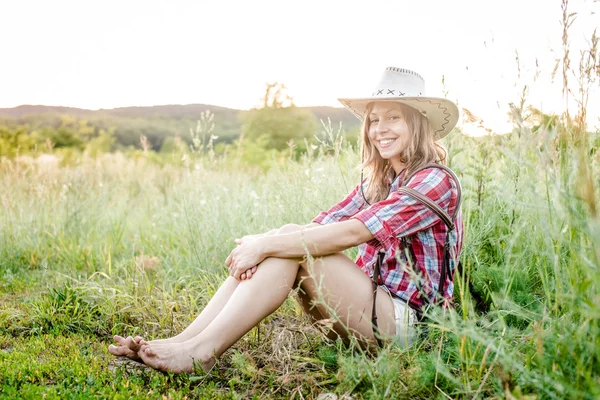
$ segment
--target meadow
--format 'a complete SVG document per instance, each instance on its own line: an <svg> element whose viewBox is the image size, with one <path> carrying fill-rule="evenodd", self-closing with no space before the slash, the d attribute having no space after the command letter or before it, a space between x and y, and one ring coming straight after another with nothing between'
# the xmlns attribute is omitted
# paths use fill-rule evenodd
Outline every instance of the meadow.
<svg viewBox="0 0 600 400"><path fill-rule="evenodd" d="M600 229L596 206L599 160L596 148L598 133L579 133L572 127L549 124L535 128L520 123L510 135L473 138L454 131L445 142L450 151L449 163L461 179L464 190L465 241L462 259L466 275L456 279L456 311L433 314L426 334L410 351L391 345L374 356L326 339L318 324L311 326L293 297L228 351L209 374L166 375L113 357L106 350L113 334L140 334L151 339L175 334L193 320L228 274L223 262L240 235L263 232L288 223L305 223L345 195L359 181L359 151L351 144L343 144L333 135L299 159L273 158L265 168L253 168L233 153L219 158L200 153L173 154L158 162L146 152L131 158L118 153L72 159L67 163L43 163L3 158L0 166L0 395L5 398L356 398L502 398L531 399L598 398L600 394ZM464 282L468 278L485 303L475 307Z"/></svg>
<svg viewBox="0 0 600 400"><path fill-rule="evenodd" d="M142 135L141 148L114 148L110 129L98 131L76 119L79 132L61 129L44 134L26 120L23 127L0 130L0 398L227 399L251 398L330 399L600 399L600 226L598 203L600 192L600 133L586 126L587 94L600 78L600 55L596 32L578 61L569 49L569 29L576 17L562 0L562 47L553 75L562 79L566 110L560 115L547 115L527 105L528 84L524 84L511 107L512 131L503 135L466 136L457 128L442 142L448 150L448 163L462 181L465 233L462 257L464 274L455 277L455 310L431 312L424 333L411 349L390 345L373 355L325 338L326 321L311 325L292 295L277 312L266 318L225 353L210 372L179 375L163 374L132 361L114 358L107 350L114 334L139 335L152 339L174 335L188 325L208 302L228 273L223 262L235 244L233 240L247 234L261 233L289 223L304 224L347 194L360 180L360 153L354 136L335 130L327 123L316 144L304 141L269 150L269 137L241 138L213 149L213 131L198 127L186 144L178 137L170 137L171 146L156 153L147 137ZM275 127L272 116L294 110L267 107L253 112ZM214 122L208 112L201 114L197 127ZM150 125L164 133L150 121L140 120L130 133Z"/></svg>

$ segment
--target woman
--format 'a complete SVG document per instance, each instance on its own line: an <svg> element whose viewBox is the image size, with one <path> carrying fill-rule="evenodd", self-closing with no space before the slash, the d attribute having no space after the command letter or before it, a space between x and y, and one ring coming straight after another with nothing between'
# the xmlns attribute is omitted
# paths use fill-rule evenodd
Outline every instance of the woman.
<svg viewBox="0 0 600 400"><path fill-rule="evenodd" d="M141 338L115 336L118 346L109 346L110 353L140 359L149 366L162 371L192 372L196 364L209 371L216 359L247 332L279 307L293 289L299 287L299 296L304 310L316 320L331 318L335 320L333 331L344 339L354 336L367 346L392 338L409 347L414 340L417 315L425 307L438 301L437 292L450 305L453 293L452 273L444 275L444 239L447 235L452 256L448 269L453 271L460 254L462 241L462 219L460 215L458 185L449 174L438 168L422 168L431 162L444 162L445 152L435 141L448 134L458 119L457 106L449 100L424 97L424 80L413 71L391 67L386 69L380 82L372 96L358 99L340 99L343 105L364 121L362 131L364 167L369 175L346 198L326 212L321 213L308 226L287 225L277 230L236 240L236 245L225 261L230 275L194 322L180 334L170 339L146 342ZM442 209L455 217L456 230L450 231L437 214L420 202L401 192L400 186L413 190L435 202ZM359 246L359 253L355 263L341 252L354 246ZM374 274L377 285L370 279Z"/></svg>

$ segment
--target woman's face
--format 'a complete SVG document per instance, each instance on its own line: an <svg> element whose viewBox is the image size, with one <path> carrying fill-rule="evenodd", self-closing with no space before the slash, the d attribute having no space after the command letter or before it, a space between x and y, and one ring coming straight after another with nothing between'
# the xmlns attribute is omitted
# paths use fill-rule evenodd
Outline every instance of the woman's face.
<svg viewBox="0 0 600 400"><path fill-rule="evenodd" d="M382 158L392 161L398 159L401 153L409 143L410 137L410 133L400 104L391 102L375 102L370 112L367 116L369 123L368 137L377 149Z"/></svg>

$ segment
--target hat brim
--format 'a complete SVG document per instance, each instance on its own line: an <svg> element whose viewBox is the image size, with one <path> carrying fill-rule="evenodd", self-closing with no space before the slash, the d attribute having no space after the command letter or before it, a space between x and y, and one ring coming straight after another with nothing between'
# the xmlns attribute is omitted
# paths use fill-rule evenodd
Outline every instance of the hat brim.
<svg viewBox="0 0 600 400"><path fill-rule="evenodd" d="M429 121L434 131L436 139L440 139L444 137L456 126L459 116L459 112L458 108L454 102L443 98L421 97L370 97L368 98L342 98L338 99L345 107L361 120L364 119L368 104L374 102L396 102L405 104L420 111Z"/></svg>

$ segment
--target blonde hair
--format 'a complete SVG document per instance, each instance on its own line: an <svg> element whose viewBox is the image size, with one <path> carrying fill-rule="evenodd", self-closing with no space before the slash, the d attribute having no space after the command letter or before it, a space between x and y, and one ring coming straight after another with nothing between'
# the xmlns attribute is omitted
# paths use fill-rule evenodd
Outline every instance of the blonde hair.
<svg viewBox="0 0 600 400"><path fill-rule="evenodd" d="M408 146L399 154L400 159L405 166L405 177L411 174L428 163L437 162L445 165L447 152L443 147L435 141L435 135L427 118L417 110L402 103L394 103L399 104L410 133L410 140ZM374 103L370 103L367 107L362 128L362 168L366 170L368 186L365 194L367 201L371 204L385 199L389 193L390 182L386 179L390 174L392 167L388 160L382 158L369 137L370 122L367 116L371 111Z"/></svg>

